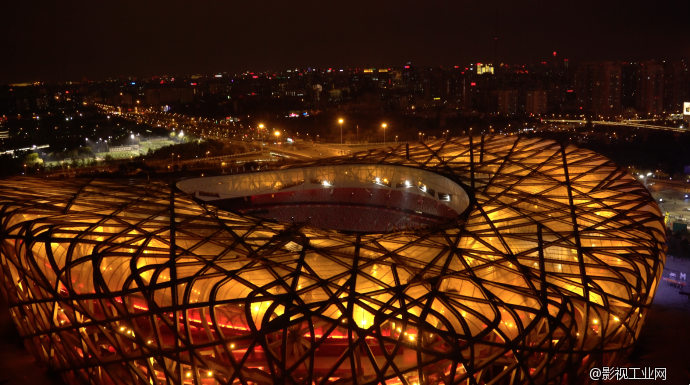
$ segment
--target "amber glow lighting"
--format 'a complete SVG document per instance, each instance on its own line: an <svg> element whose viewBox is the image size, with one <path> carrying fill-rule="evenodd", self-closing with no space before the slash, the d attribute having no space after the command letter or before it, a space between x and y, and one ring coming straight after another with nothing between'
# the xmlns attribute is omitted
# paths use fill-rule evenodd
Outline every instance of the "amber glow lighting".
<svg viewBox="0 0 690 385"><path fill-rule="evenodd" d="M61 180L20 178L0 181L0 252L2 289L8 298L13 319L30 352L72 384L495 384L567 384L586 380L591 367L619 367L635 343L654 296L665 260L663 219L656 204L643 185L602 155L547 140L514 136L477 136L429 141L310 161L309 168L336 165L392 165L445 177L468 192L468 203L459 215L437 225L377 233L360 233L317 228L307 223L280 223L218 209L163 181L69 179ZM367 186L427 195L444 205L440 198L397 179L390 186L371 183L380 173L360 178ZM328 183L341 186L337 174ZM285 170L296 170L304 166L291 164Z"/></svg>

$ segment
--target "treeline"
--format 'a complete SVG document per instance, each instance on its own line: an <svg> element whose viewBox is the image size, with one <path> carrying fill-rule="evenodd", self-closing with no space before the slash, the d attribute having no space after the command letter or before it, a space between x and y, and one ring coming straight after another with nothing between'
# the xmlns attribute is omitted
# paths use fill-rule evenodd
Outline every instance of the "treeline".
<svg viewBox="0 0 690 385"><path fill-rule="evenodd" d="M667 254L676 257L686 258L690 258L690 243L688 239L690 235L687 230L682 232L673 232L669 230L667 233L668 235L667 242L668 250Z"/></svg>
<svg viewBox="0 0 690 385"><path fill-rule="evenodd" d="M35 152L25 151L17 151L14 156L7 154L0 155L0 176L22 175L25 171L30 174L36 170L36 169L43 170L43 163Z"/></svg>
<svg viewBox="0 0 690 385"><path fill-rule="evenodd" d="M211 157L237 154L250 151L251 145L240 142L238 143L227 143L211 139L197 140L187 143L177 144L160 148L156 150L150 150L145 157L147 161L158 160L168 160L175 161L179 160L200 159L206 158L207 155Z"/></svg>
<svg viewBox="0 0 690 385"><path fill-rule="evenodd" d="M95 158L95 153L91 148L87 146L88 147L79 147L71 150L51 152L47 154L46 161L54 161L61 160L66 158L75 159L80 159Z"/></svg>

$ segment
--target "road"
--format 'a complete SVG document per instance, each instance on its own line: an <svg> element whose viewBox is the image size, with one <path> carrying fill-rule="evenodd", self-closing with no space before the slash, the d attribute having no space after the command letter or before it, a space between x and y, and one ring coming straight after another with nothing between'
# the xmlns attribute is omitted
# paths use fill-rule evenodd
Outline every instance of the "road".
<svg viewBox="0 0 690 385"><path fill-rule="evenodd" d="M646 124L640 123L639 124L640 120L635 120L615 122L599 120L590 122L595 125L619 126L624 127L644 128L649 129L669 131L678 132L687 132L688 130L684 128L673 127L653 125ZM563 123L574 123L585 124L588 122L585 120L578 120L556 119L543 119L544 122Z"/></svg>
<svg viewBox="0 0 690 385"><path fill-rule="evenodd" d="M228 120L212 120L178 114L143 109L137 113L126 113L118 115L122 118L139 123L143 123L168 129L170 131L191 133L201 138L207 138L222 141L235 142L240 140L247 141L277 154L303 160L322 158L337 156L348 155L354 152L384 147L383 143L353 146L344 144L312 142L307 139L297 142L292 146L286 145L284 141L281 145L273 144L279 142L279 138L268 134L268 129L256 127L252 128L241 123ZM97 105L102 113L111 113L118 111L115 106ZM386 142L386 146L397 147L396 142Z"/></svg>
<svg viewBox="0 0 690 385"><path fill-rule="evenodd" d="M648 188L663 213L669 212L669 228L673 222L690 224L690 183L684 182L649 180Z"/></svg>

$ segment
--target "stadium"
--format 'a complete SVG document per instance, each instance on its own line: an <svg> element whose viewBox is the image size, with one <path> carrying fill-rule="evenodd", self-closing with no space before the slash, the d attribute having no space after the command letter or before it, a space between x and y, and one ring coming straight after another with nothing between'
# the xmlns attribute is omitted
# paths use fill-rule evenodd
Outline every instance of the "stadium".
<svg viewBox="0 0 690 385"><path fill-rule="evenodd" d="M636 342L655 293L665 261L665 233L662 214L646 189L623 169L599 154L548 140L515 136L476 136L396 146L285 166L275 170L183 180L178 183L75 179L55 181L22 178L1 182L0 193L2 291L9 300L13 319L31 353L72 384L564 384L587 383L589 369L622 364Z"/></svg>

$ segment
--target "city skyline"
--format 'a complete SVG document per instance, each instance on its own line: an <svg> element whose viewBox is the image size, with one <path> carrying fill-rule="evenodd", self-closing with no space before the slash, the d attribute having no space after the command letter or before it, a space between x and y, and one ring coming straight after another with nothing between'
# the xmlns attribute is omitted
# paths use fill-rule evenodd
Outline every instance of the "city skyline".
<svg viewBox="0 0 690 385"><path fill-rule="evenodd" d="M424 7L410 2L378 3L350 2L343 6L310 2L295 4L262 4L209 2L191 7L177 6L159 2L106 4L76 3L72 7L40 1L30 4L7 4L3 13L11 16L0 28L0 33L6 37L0 44L4 59L0 64L0 84L36 81L52 82L115 78L121 75L143 77L154 75L257 71L273 68L390 67L412 63L419 66L450 66L473 62L524 63L550 60L554 51L573 62L668 60L687 59L690 52L690 32L683 29L683 17L690 9L688 2L670 1L659 7L643 1L597 3L592 1L580 2L575 6L539 1L522 4L499 1L488 4L455 4L446 0Z"/></svg>

